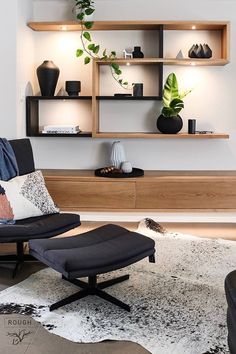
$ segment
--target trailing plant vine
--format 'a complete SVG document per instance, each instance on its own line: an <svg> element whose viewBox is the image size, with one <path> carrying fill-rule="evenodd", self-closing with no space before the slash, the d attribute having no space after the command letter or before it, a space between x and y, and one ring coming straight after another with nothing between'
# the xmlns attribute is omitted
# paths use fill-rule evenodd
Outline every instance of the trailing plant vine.
<svg viewBox="0 0 236 354"><path fill-rule="evenodd" d="M91 59L97 59L111 62L109 66L111 71L112 76L118 84L124 88L128 89L128 82L121 78L122 71L119 65L116 61L116 52L112 51L108 54L106 49L102 50L99 44L94 43L92 39L91 33L88 31L93 28L94 22L92 21L86 21L86 16L92 15L95 11L94 2L93 0L75 0L75 8L77 20L80 22L81 28L81 32L80 37L82 45L82 48L77 49L76 56L79 57L85 55L84 60L84 64L86 65L90 63Z"/></svg>

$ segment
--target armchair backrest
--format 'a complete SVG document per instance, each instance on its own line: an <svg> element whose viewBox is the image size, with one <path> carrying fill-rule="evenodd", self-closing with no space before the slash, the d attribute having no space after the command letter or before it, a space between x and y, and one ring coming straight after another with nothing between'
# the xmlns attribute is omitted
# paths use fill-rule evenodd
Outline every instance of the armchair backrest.
<svg viewBox="0 0 236 354"><path fill-rule="evenodd" d="M9 141L14 151L18 165L19 171L19 175L22 175L30 173L35 171L35 167L33 153L31 143L29 139L25 138L26 139L21 139L11 140Z"/></svg>

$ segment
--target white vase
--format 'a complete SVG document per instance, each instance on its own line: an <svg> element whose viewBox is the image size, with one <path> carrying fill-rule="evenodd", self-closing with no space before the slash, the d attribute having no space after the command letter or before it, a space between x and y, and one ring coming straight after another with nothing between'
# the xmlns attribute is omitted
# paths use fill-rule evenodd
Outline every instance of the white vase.
<svg viewBox="0 0 236 354"><path fill-rule="evenodd" d="M117 168L120 168L122 163L122 162L126 161L125 153L124 148L121 142L119 141L115 141L114 143L113 141L112 147L110 161L111 159L111 164Z"/></svg>

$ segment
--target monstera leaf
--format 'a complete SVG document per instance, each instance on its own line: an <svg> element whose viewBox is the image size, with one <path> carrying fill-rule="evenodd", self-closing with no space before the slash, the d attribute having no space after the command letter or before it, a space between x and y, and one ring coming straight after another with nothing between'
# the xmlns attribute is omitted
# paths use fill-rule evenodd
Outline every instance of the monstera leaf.
<svg viewBox="0 0 236 354"><path fill-rule="evenodd" d="M169 107L165 107L165 105L162 110L162 114L166 117L168 117L177 116L180 111L184 108L184 103L181 99L177 98L175 98L170 102Z"/></svg>
<svg viewBox="0 0 236 354"><path fill-rule="evenodd" d="M178 83L176 76L174 73L171 73L167 78L164 86L163 95L163 102L165 107L169 107L172 100L177 99L179 98Z"/></svg>
<svg viewBox="0 0 236 354"><path fill-rule="evenodd" d="M168 117L172 117L178 115L178 114L184 107L184 103L182 99L188 94L192 91L191 90L187 90L181 93L179 93L177 77L174 73L172 73L168 75L168 76L165 83L163 93L163 107L161 112L163 116Z"/></svg>

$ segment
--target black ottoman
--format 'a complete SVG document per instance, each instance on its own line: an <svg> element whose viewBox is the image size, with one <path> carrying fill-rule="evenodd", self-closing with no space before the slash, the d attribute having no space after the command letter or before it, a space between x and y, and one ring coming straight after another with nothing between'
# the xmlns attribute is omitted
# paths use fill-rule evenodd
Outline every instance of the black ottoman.
<svg viewBox="0 0 236 354"><path fill-rule="evenodd" d="M62 278L82 288L82 290L50 306L50 311L65 305L89 295L96 295L130 312L130 306L101 290L105 288L123 281L129 279L129 275L125 275L108 281L97 283L97 275L119 269L141 260L148 256L150 262L155 262L154 254L155 252L155 242L151 239L138 233L131 232L124 228L113 224L109 224L96 229L76 236L63 238L49 239L39 239L29 241L30 254L50 267L54 269L62 274ZM88 283L77 279L81 277L88 277Z"/></svg>
<svg viewBox="0 0 236 354"><path fill-rule="evenodd" d="M228 306L227 315L228 337L228 341L230 352L232 354L236 354L236 270L228 274L225 280L225 289Z"/></svg>

